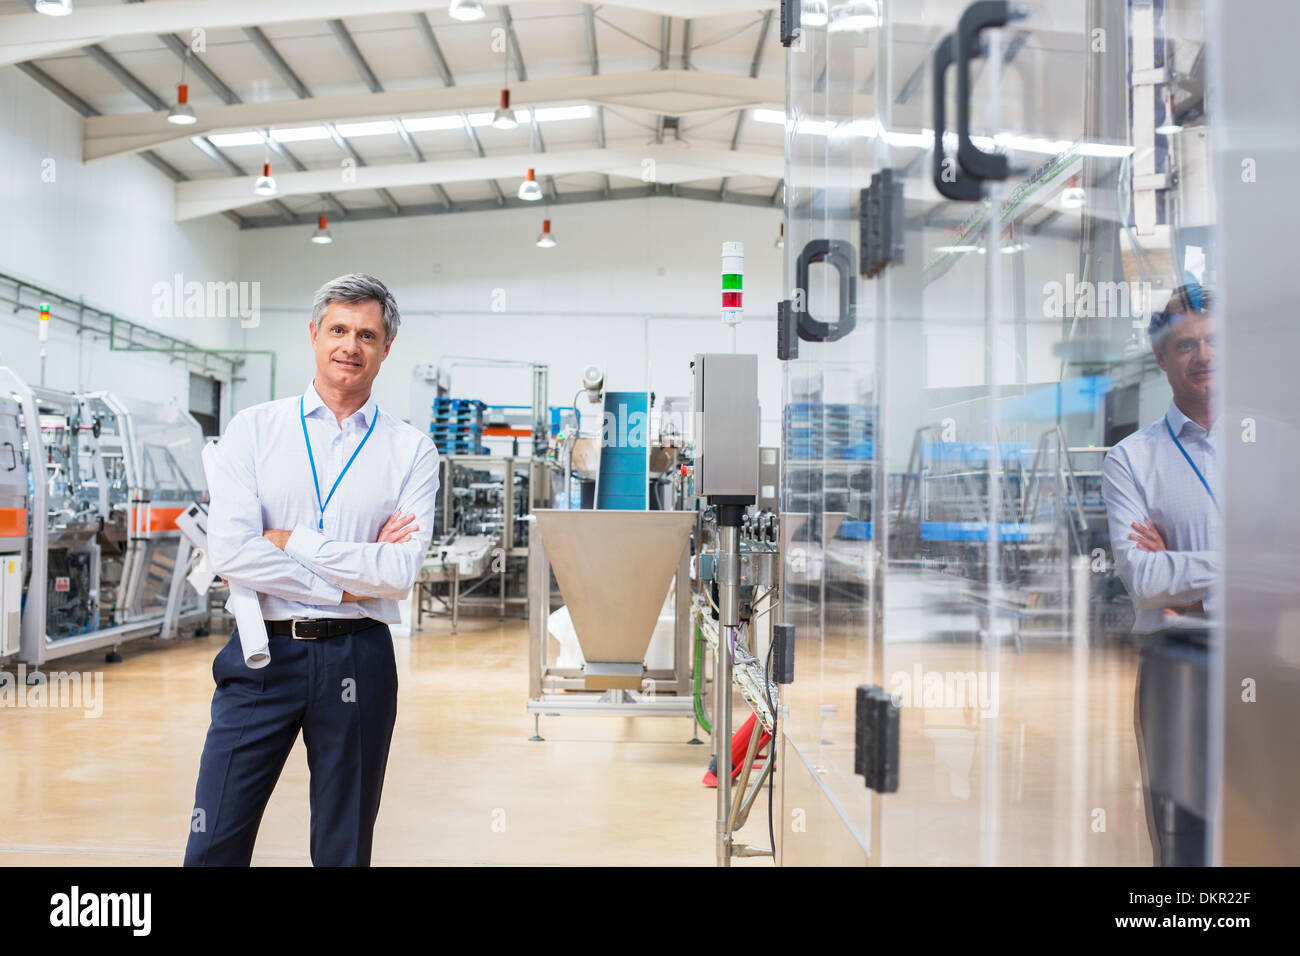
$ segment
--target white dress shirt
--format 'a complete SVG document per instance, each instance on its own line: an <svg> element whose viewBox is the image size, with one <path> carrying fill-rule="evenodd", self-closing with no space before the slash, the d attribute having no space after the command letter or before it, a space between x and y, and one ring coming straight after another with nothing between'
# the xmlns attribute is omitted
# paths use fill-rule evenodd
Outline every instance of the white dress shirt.
<svg viewBox="0 0 1300 956"><path fill-rule="evenodd" d="M257 592L265 620L370 617L389 623L400 622L398 601L410 591L431 541L439 480L438 453L430 436L376 407L373 397L341 425L310 384L301 399L304 418L300 418L300 396L264 403L241 411L232 419L220 441L211 488L208 546L212 569L233 584ZM404 543L374 543L386 521L396 512L414 515L419 529ZM303 421L311 443L322 501L374 422L372 432L346 472L322 516L303 432ZM270 528L292 531L283 552L262 534ZM341 602L344 590L365 599L355 602Z"/></svg>
<svg viewBox="0 0 1300 956"><path fill-rule="evenodd" d="M1108 453L1102 467L1104 499L1107 507L1110 540L1118 571L1136 608L1135 632L1149 632L1168 627L1171 620L1162 609L1203 601L1208 618L1215 616L1221 557L1220 511L1166 429L1166 421L1215 494L1220 428L1205 429L1187 417L1172 401L1164 418L1126 437ZM1150 519L1168 549L1158 552L1143 551L1128 536L1135 532L1131 525Z"/></svg>

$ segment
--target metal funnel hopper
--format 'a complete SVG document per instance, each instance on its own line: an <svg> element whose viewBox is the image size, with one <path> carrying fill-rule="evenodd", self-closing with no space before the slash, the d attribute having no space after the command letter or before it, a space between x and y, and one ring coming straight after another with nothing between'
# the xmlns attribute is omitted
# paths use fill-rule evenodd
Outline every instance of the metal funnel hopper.
<svg viewBox="0 0 1300 956"><path fill-rule="evenodd" d="M533 512L550 563L569 612L584 657L586 686L592 689L640 687L644 658L669 586L696 519L695 512L539 509Z"/></svg>

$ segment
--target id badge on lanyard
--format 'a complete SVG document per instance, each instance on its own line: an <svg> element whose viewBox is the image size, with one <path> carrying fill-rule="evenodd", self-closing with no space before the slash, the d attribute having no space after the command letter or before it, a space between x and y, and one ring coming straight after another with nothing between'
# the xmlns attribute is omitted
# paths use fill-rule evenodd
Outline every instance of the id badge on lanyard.
<svg viewBox="0 0 1300 956"><path fill-rule="evenodd" d="M1166 415L1164 421L1168 433L1185 460L1191 468L1209 496L1217 509L1217 500L1205 477L1190 456L1173 430Z"/></svg>
<svg viewBox="0 0 1300 956"><path fill-rule="evenodd" d="M365 435L352 454L336 479L327 496L322 503L320 488L312 450L305 421L304 404L303 399L300 395L300 419L313 479L319 509L318 530L323 530L323 515L326 508L343 478L370 436L378 417L379 409L375 407L371 422Z"/></svg>

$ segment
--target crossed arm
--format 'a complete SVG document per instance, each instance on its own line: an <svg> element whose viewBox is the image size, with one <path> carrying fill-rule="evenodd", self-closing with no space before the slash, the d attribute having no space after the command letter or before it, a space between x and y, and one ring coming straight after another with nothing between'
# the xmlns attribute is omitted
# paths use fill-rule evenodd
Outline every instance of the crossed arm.
<svg viewBox="0 0 1300 956"><path fill-rule="evenodd" d="M1128 460L1112 452L1103 463L1103 497L1107 506L1109 534L1118 572L1135 604L1140 608L1186 610L1200 604L1209 595L1217 577L1219 554L1213 551L1173 551L1167 549L1160 533L1148 517L1150 513L1143 493L1134 480Z"/></svg>
<svg viewBox="0 0 1300 956"><path fill-rule="evenodd" d="M302 525L292 530L267 532L268 538L294 560L342 591L341 600L357 600L369 597L400 599L409 592L418 574L431 540L439 477L436 451L431 441L423 444L400 491L397 512L386 520L374 543L332 540L312 528Z"/></svg>
<svg viewBox="0 0 1300 956"><path fill-rule="evenodd" d="M437 454L431 442L425 443L402 487L397 514L387 520L373 544L331 540L309 528L264 530L256 487L253 438L247 421L236 415L222 441L214 463L208 539L210 561L215 572L231 583L296 602L325 606L372 597L400 598L410 590L431 539L438 478Z"/></svg>
<svg viewBox="0 0 1300 956"><path fill-rule="evenodd" d="M334 606L341 602L343 589L304 567L264 537L254 469L254 438L247 416L235 416L217 448L213 463L210 511L207 536L209 559L214 572L230 583L287 600L310 604Z"/></svg>

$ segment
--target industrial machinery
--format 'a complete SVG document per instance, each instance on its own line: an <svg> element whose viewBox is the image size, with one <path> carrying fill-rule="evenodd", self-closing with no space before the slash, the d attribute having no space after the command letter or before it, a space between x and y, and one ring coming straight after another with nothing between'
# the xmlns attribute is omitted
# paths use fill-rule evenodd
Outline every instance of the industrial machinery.
<svg viewBox="0 0 1300 956"><path fill-rule="evenodd" d="M441 474L433 540L413 592L413 627L418 628L422 617L440 604L451 614L453 630L457 629L461 607L495 607L503 619L508 605L526 605L526 585L533 463L529 457L451 454L440 457ZM496 597L472 594L495 580L497 587ZM473 583L464 591L461 585Z"/></svg>
<svg viewBox="0 0 1300 956"><path fill-rule="evenodd" d="M11 480L3 487L12 502L21 492L25 521L23 548L4 554L4 569L26 567L18 654L32 664L101 647L113 647L139 636L175 636L179 628L198 629L208 616L197 595L185 586L191 550L174 521L182 511L207 497L201 462L202 431L195 419L178 407L124 399L105 393L76 394L29 386L10 370L0 367L0 394L8 402L0 410L0 447L10 460L0 463L5 475L23 474L21 488ZM6 653L14 652L6 618ZM13 537L0 538L0 547L12 547Z"/></svg>
<svg viewBox="0 0 1300 956"><path fill-rule="evenodd" d="M20 651L22 597L27 557L26 544L28 529L28 474L23 453L21 409L16 400L0 392L0 660L15 655Z"/></svg>
<svg viewBox="0 0 1300 956"><path fill-rule="evenodd" d="M432 611L432 602L442 605L450 615L452 634L458 631L461 598L491 579L487 576L495 560L501 561L500 536L479 534L465 535L455 531L435 537L418 574L412 591L411 628L413 632L421 630L423 617ZM462 592L461 581L475 582L468 591ZM447 584L447 593L443 593L435 584ZM504 602L500 611L504 615ZM505 598L503 589L501 601Z"/></svg>
<svg viewBox="0 0 1300 956"><path fill-rule="evenodd" d="M535 716L535 740L541 740L539 719L542 714L586 713L691 717L690 574L689 538L697 516L692 512L678 512L572 509L539 509L533 513L536 533L531 536L529 567L530 616L529 712ZM551 648L552 630L570 622L581 652L576 661L560 661ZM552 569L564 607L552 614ZM651 646L659 631L666 653L655 653Z"/></svg>
<svg viewBox="0 0 1300 956"><path fill-rule="evenodd" d="M587 366L547 461L555 508L535 508L529 538L530 699L528 705L538 730L541 714L584 713L695 716L691 692L691 536L698 519L692 501L686 508L683 461L688 460L683 422L664 416L653 436L651 393L609 391L602 368ZM555 607L552 569L562 605ZM560 643L558 656L552 648L552 639Z"/></svg>
<svg viewBox="0 0 1300 956"><path fill-rule="evenodd" d="M771 622L779 525L771 512L747 514L759 495L759 411L756 355L715 353L695 355L693 400L694 426L694 491L712 508L711 548L702 534L697 541L698 576L706 605L697 607L696 624L709 639L714 652L712 737L716 783L715 853L718 866L729 866L733 856L771 855L772 848L738 844L733 833L743 822L774 762L771 738L777 729L777 695L760 662L771 646L761 647L757 640L764 635L756 621ZM733 799L732 794L735 743L732 732L732 681L736 681L754 712ZM752 765L766 736L769 748L768 759L750 794L745 793ZM756 615L754 606L760 599L769 602L765 612Z"/></svg>
<svg viewBox="0 0 1300 956"><path fill-rule="evenodd" d="M457 629L462 608L495 608L503 620L509 605L527 606L530 511L550 505L552 489L548 464L551 412L547 405L548 373L546 365L453 357L446 372L422 366L416 369L417 381L435 381L439 395L432 400L431 434L440 451L440 480L433 538L411 595L411 629L420 630L424 616L442 609L450 615L453 634ZM506 408L474 400L448 398L444 393L450 388L450 367L527 367L531 374L532 406L509 406L512 414L500 428L485 419L485 410ZM508 437L515 453L506 455L489 454L483 442ZM517 455L520 437L530 438L532 449L530 455ZM525 427L516 427L520 407L532 409ZM496 582L496 596L474 593Z"/></svg>

